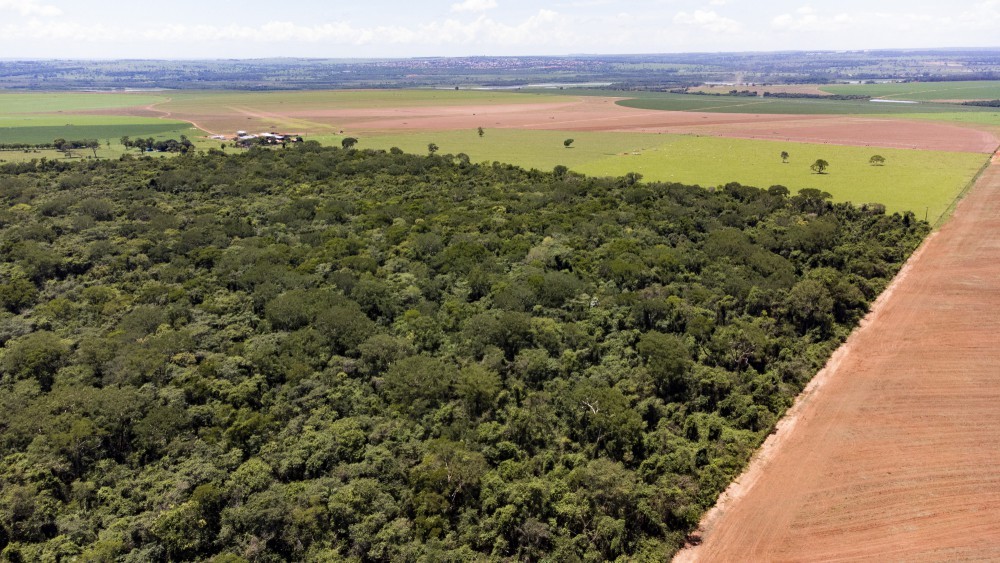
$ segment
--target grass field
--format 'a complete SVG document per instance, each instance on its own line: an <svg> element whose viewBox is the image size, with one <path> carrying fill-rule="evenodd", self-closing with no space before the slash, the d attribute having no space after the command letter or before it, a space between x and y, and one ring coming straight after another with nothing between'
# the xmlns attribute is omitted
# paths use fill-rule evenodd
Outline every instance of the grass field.
<svg viewBox="0 0 1000 563"><path fill-rule="evenodd" d="M645 96L616 102L620 105L630 108L676 111L689 111L729 113L787 114L821 115L825 114L842 115L903 115L917 113L925 114L944 113L952 114L965 113L973 114L989 112L991 108L984 108L936 103L904 104L883 104L862 100L836 100L769 98L691 95L677 94L661 94L657 96Z"/></svg>
<svg viewBox="0 0 1000 563"><path fill-rule="evenodd" d="M811 186L832 193L837 201L880 202L891 211L909 210L935 221L984 161L982 155L868 148L664 134L545 131L489 128L482 139L473 128L468 130L407 132L362 137L360 147L386 149L396 146L413 153L426 153L428 142L439 145L441 153L467 153L473 161L498 161L547 170L561 163L578 172L611 177L637 171L652 181L673 181L711 186L733 181L763 187L781 183L793 191ZM171 138L187 135L201 148L218 148L221 143L202 138L205 134L185 122L155 118L108 115L74 115L74 111L136 107L155 103L158 110L196 121L202 116L215 116L218 124L233 128L314 131L309 137L325 144L340 144L337 125L319 120L324 109L356 109L553 102L574 99L547 92L543 94L441 90L377 91L215 92L171 92L160 95L138 94L84 94L76 93L33 95L0 93L0 142L48 142L55 138L111 140L99 150L99 157L114 158L125 152L117 140L123 135ZM622 103L634 107L746 113L874 113L1000 126L1000 112L986 108L963 108L954 105L924 104L917 106L800 99L733 98L636 92L636 99ZM0 160L11 161L44 157L63 158L59 152L26 153L0 152ZM814 175L808 166L819 157L831 162L830 174ZM885 167L869 167L868 160L876 150L888 159ZM793 154L790 164L782 164L778 155L783 149ZM619 95L623 93L587 91L586 95ZM566 137L576 139L571 149L562 146Z"/></svg>
<svg viewBox="0 0 1000 563"><path fill-rule="evenodd" d="M503 91L483 91L418 89L414 90L348 90L245 92L223 91L182 91L170 93L170 101L158 107L168 111L194 111L205 113L232 106L248 106L264 111L286 111L299 109L308 110L327 107L335 107L341 109L355 109L434 106L441 105L477 105L535 103L539 101L539 96ZM542 101L551 102L553 96L546 96Z"/></svg>
<svg viewBox="0 0 1000 563"><path fill-rule="evenodd" d="M833 94L852 95L867 95L880 98L919 101L942 100L1000 99L1000 81L958 81L952 82L903 83L843 85L830 85L820 86L821 90Z"/></svg>
<svg viewBox="0 0 1000 563"><path fill-rule="evenodd" d="M68 92L48 93L44 92L22 93L0 92L0 116L15 114L66 112L144 106L165 101L168 99L165 95L144 93L88 93Z"/></svg>
<svg viewBox="0 0 1000 563"><path fill-rule="evenodd" d="M438 144L441 153L467 153L473 161L498 161L547 170L561 163L578 172L601 176L620 176L630 172L640 172L647 181L674 181L711 187L733 181L761 187L779 184L787 186L793 193L802 188L817 188L832 194L835 201L876 202L884 204L889 211L911 211L933 222L943 213L985 161L986 156L977 154L867 148L681 135L656 135L632 133L571 133L544 131L491 130L481 139L472 131L427 132L363 138L359 147L387 149L394 146L410 152L426 154L428 142ZM828 174L818 175L810 171L809 165L820 157L831 164ZM870 166L868 160L876 151L887 159L886 166ZM779 157L781 150L792 154L789 163L784 165ZM565 149L561 142L568 137L574 138L573 148Z"/></svg>
<svg viewBox="0 0 1000 563"><path fill-rule="evenodd" d="M926 114L920 113L906 115L905 119L921 119L937 121L944 121L958 123L964 123L972 125L983 125L987 126L1000 127L1000 108L991 108L993 111L975 112L935 113Z"/></svg>
<svg viewBox="0 0 1000 563"><path fill-rule="evenodd" d="M491 129L480 139L475 130L442 131L398 134L362 138L359 147L387 149L395 146L412 153L426 153L428 144L433 142L439 146L441 153L466 153L474 162L489 161L509 162L523 167L550 170L556 165L561 164L574 169L604 158L611 157L622 153L649 150L662 144L664 136L639 133L608 133L497 129ZM563 141L568 138L575 139L571 149L564 148ZM320 142L335 142L335 138L321 138Z"/></svg>
<svg viewBox="0 0 1000 563"><path fill-rule="evenodd" d="M198 130L192 128L188 123L180 122L161 121L157 123L124 123L84 125L33 126L11 127L3 126L0 119L0 143L27 143L38 144L50 142L57 138L72 140L94 139L118 141L124 135L132 137L178 138L182 134L190 136L203 134Z"/></svg>

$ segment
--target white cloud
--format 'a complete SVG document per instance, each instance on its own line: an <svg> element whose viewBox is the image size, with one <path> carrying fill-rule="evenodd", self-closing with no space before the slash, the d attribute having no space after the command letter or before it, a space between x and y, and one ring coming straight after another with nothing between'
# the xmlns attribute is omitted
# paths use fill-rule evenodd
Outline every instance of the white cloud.
<svg viewBox="0 0 1000 563"><path fill-rule="evenodd" d="M684 25L696 27L714 33L737 33L741 31L743 27L741 23L735 20L721 16L714 11L697 10L692 13L684 12L677 13L673 19L674 23Z"/></svg>
<svg viewBox="0 0 1000 563"><path fill-rule="evenodd" d="M828 31L848 27L856 27L866 22L870 22L880 18L874 17L863 17L853 16L845 13L835 14L822 14L810 6L805 6L790 14L782 14L773 18L771 24L774 29L781 31L812 32Z"/></svg>
<svg viewBox="0 0 1000 563"><path fill-rule="evenodd" d="M452 4L450 9L454 12L484 12L496 8L497 4L496 0L465 0L463 2Z"/></svg>
<svg viewBox="0 0 1000 563"><path fill-rule="evenodd" d="M728 4L728 0L710 0L709 4L713 6L724 6Z"/></svg>
<svg viewBox="0 0 1000 563"><path fill-rule="evenodd" d="M99 25L93 26L74 23L36 20L19 25L11 24L0 26L0 40L10 41L27 40L68 40L94 43L199 42L210 41L268 43L321 43L337 45L374 46L387 44L436 46L445 45L498 45L512 47L575 43L580 39L568 31L559 14L550 10L541 10L516 25L502 23L483 15L470 22L447 19L410 27L400 26L357 27L345 22L305 25L284 21L273 21L257 26L230 25L226 26L177 24L135 29Z"/></svg>
<svg viewBox="0 0 1000 563"><path fill-rule="evenodd" d="M41 4L36 0L0 0L0 10L16 12L23 16L31 16L50 17L62 15L63 11L58 7L51 5Z"/></svg>

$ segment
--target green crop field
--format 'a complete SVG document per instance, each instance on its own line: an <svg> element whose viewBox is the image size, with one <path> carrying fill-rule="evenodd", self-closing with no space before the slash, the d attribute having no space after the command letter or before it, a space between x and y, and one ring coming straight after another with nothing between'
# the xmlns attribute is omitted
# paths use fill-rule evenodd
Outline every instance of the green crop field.
<svg viewBox="0 0 1000 563"><path fill-rule="evenodd" d="M528 168L549 170L560 163L574 169L600 159L617 155L651 149L662 144L664 136L641 133L613 133L546 131L506 129L486 129L483 137L479 138L476 130L434 131L362 137L359 147L387 149L395 146L412 153L426 153L428 143L438 144L441 153L466 153L473 162L489 161L507 162ZM309 137L328 143L338 142L335 137ZM574 141L572 148L563 147L563 140L573 137Z"/></svg>
<svg viewBox="0 0 1000 563"><path fill-rule="evenodd" d="M874 84L838 85L821 86L821 90L832 94L851 95L867 95L881 98L918 101L943 100L1000 99L1000 81L958 81L954 82L900 83Z"/></svg>
<svg viewBox="0 0 1000 563"><path fill-rule="evenodd" d="M387 149L396 146L408 152L425 153L429 142L437 144L441 153L466 153L474 161L498 161L547 170L560 164L582 173L603 176L620 176L630 172L640 172L648 181L669 181L714 186L734 181L760 187L782 184L794 192L803 188L816 188L831 193L836 201L885 204L889 211L911 211L933 222L940 217L985 161L986 156L977 154L886 149L681 135L657 135L634 133L597 133L508 130L488 130L482 139L473 131L439 131L363 138L359 147ZM828 174L815 175L808 166L820 157L831 164ZM869 166L869 158L876 153L886 157L886 166ZM782 150L792 154L789 163L784 165L779 157ZM561 143L566 138L574 138L573 148L567 149Z"/></svg>
<svg viewBox="0 0 1000 563"><path fill-rule="evenodd" d="M982 125L1000 127L1000 108L989 108L993 111L980 112L932 113L928 114L920 113L906 115L905 119L920 119L938 121L944 121L958 123L964 123L972 125Z"/></svg>
<svg viewBox="0 0 1000 563"><path fill-rule="evenodd" d="M139 93L86 93L70 92L48 93L44 92L22 93L0 92L0 116L13 114L67 112L145 106L166 101L167 97L159 94Z"/></svg>
<svg viewBox="0 0 1000 563"><path fill-rule="evenodd" d="M541 101L548 103L555 102L550 95L542 99L537 95L498 91L441 90L421 89L417 90L347 90L248 92L218 91L193 92L189 91L171 93L171 100L158 107L163 110L190 113L213 113L234 107L250 107L256 110L281 112L329 108L356 109L406 107L422 107L442 105L481 105L535 103Z"/></svg>
<svg viewBox="0 0 1000 563"><path fill-rule="evenodd" d="M836 100L715 96L672 94L661 94L657 96L646 96L617 102L620 106L642 109L723 113L778 114L795 114L818 115L828 114L845 115L902 115L916 113L928 114L937 113L978 113L989 112L990 108L984 108L936 103L904 104L878 103L865 100Z"/></svg>
<svg viewBox="0 0 1000 563"><path fill-rule="evenodd" d="M182 134L190 136L203 134L198 130L194 129L188 124L180 122L161 121L157 123L138 123L134 124L124 123L84 125L35 126L7 127L0 124L0 143L27 143L38 144L50 142L57 138L72 140L94 139L118 141L122 136L139 137L168 137L177 138Z"/></svg>
<svg viewBox="0 0 1000 563"><path fill-rule="evenodd" d="M883 203L889 211L911 211L933 222L939 218L988 158L979 154L867 148L711 137L675 136L660 146L635 156L608 157L577 168L580 172L602 175L620 175L635 171L652 180L674 181L713 186L733 181L760 187L782 184L794 192L803 188L816 188L831 193L835 201L850 201L856 203ZM813 173L809 166L819 158L830 162L828 173L821 175ZM885 166L871 166L868 158L877 153L886 158ZM788 151L792 157L786 165L779 157L781 151Z"/></svg>

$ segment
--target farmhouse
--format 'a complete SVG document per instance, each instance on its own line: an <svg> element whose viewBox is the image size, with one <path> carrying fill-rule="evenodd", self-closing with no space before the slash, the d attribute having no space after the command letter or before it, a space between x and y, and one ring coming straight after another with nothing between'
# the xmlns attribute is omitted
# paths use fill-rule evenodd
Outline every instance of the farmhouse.
<svg viewBox="0 0 1000 563"><path fill-rule="evenodd" d="M302 142L302 137L298 135L286 134L281 134L273 132L267 132L256 134L249 134L245 131L238 131L236 137L231 139L240 146L244 147L248 147L252 145L272 145L289 143Z"/></svg>

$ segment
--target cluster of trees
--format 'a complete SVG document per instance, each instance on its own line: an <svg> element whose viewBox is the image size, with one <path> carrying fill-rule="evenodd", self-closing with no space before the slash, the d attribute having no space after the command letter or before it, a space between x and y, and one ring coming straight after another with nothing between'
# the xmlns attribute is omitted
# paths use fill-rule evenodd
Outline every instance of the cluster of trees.
<svg viewBox="0 0 1000 563"><path fill-rule="evenodd" d="M194 149L193 143L184 135L181 135L179 140L175 139L157 140L154 138L139 138L133 139L128 136L121 137L120 142L126 149L134 148L141 152L168 152L185 154Z"/></svg>
<svg viewBox="0 0 1000 563"><path fill-rule="evenodd" d="M0 151L27 150L37 150L52 149L62 151L68 153L75 149L90 149L94 151L94 155L96 158L96 151L101 145L100 141L96 139L73 140L69 140L58 138L49 143L0 143Z"/></svg>
<svg viewBox="0 0 1000 563"><path fill-rule="evenodd" d="M860 100L868 100L872 96L864 95L847 95L819 94L800 92L774 92L764 91L763 97L791 99L817 99L843 101Z"/></svg>
<svg viewBox="0 0 1000 563"><path fill-rule="evenodd" d="M995 100L980 100L968 101L962 102L962 105L974 106L983 107L1000 107L1000 99Z"/></svg>
<svg viewBox="0 0 1000 563"><path fill-rule="evenodd" d="M643 184L638 173L622 178L586 178L561 167L550 173L498 164L473 165L467 156L327 148L308 141L283 151L190 154L167 160L127 155L119 161L15 163L0 167L0 550L9 561L249 561L666 560L744 464L797 394L861 317L929 228L911 216L834 203L821 191L727 185L714 190L676 184Z"/></svg>

